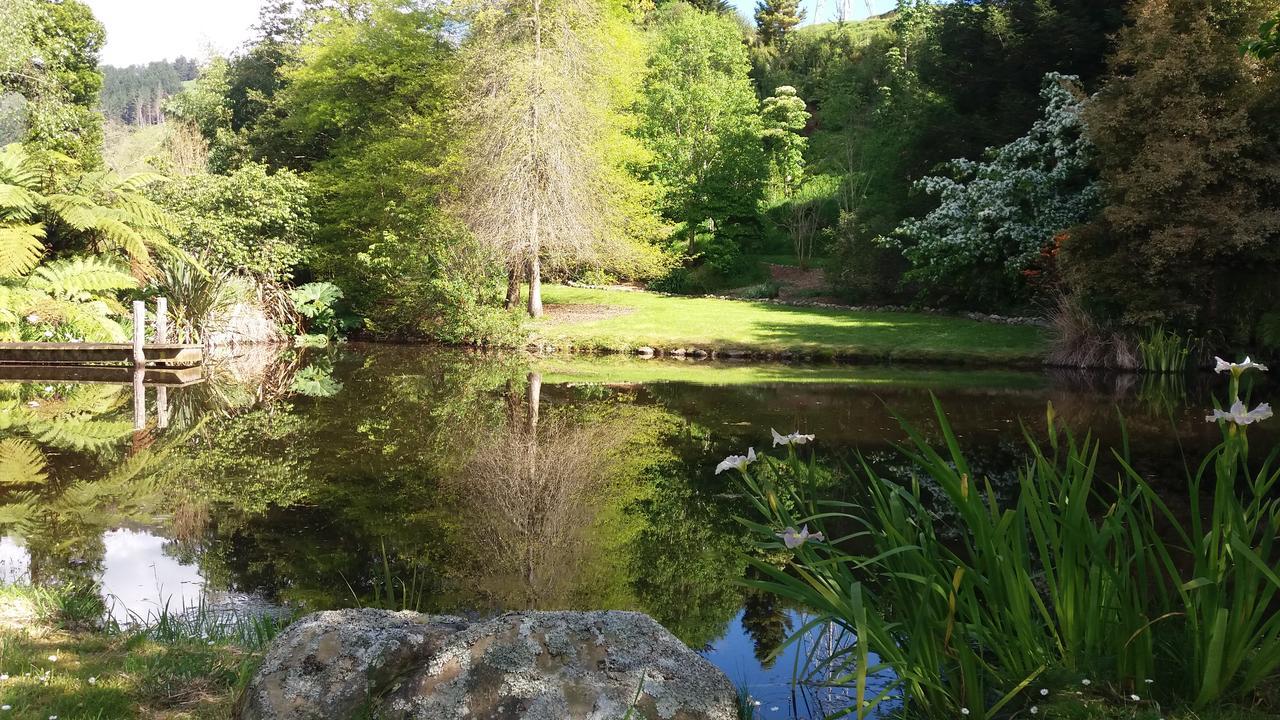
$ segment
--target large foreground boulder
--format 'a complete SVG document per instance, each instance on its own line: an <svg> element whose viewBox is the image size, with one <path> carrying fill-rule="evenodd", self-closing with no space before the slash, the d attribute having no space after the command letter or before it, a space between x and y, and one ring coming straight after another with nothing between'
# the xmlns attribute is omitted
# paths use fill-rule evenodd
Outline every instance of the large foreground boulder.
<svg viewBox="0 0 1280 720"><path fill-rule="evenodd" d="M531 720L737 720L736 690L722 673L646 615L627 612L519 612L472 624L454 617L370 610L348 610L310 614L289 627L275 640L239 703L238 720L338 720L346 718L509 720L524 718Z"/></svg>

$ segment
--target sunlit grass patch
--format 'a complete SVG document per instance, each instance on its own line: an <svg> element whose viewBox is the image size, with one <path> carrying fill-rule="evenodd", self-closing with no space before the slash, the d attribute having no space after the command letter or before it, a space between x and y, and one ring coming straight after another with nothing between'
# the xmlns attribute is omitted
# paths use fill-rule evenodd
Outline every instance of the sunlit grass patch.
<svg viewBox="0 0 1280 720"><path fill-rule="evenodd" d="M164 612L138 628L124 629L110 625L104 629L90 629L81 622L68 623L56 611L61 608L78 609L82 601L61 597L60 592L7 585L0 589L0 615L8 619L0 631L0 707L0 717L45 720L55 715L61 718L119 718L194 719L230 717L233 702L260 659L260 652L279 625L273 621L239 621L203 619L200 608L190 620Z"/></svg>

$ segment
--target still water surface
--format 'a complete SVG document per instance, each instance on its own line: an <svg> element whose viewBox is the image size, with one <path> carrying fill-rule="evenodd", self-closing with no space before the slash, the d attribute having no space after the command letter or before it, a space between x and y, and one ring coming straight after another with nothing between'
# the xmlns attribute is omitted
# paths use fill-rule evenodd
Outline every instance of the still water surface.
<svg viewBox="0 0 1280 720"><path fill-rule="evenodd" d="M742 587L748 538L734 516L749 512L732 476L712 474L721 457L768 445L769 429L815 433L818 462L831 469L831 494L857 492L843 461L860 452L887 475L909 476L892 446L906 437L893 414L935 435L931 394L939 397L976 470L1007 491L1024 459L1022 432L1041 437L1049 402L1061 422L1119 448L1124 415L1136 468L1156 482L1176 488L1182 481L1182 454L1194 456L1213 446L1218 431L1202 419L1217 387L1210 375L1176 382L1125 376L886 368L753 366L630 359L530 359L393 346L352 346L311 355L256 353L221 364L195 386L145 389L144 416L137 415L130 385L0 381L0 579L43 584L94 583L120 622L197 604L254 613L267 607L309 610L376 604L383 577L409 585L419 610L480 616L508 609L632 609L649 613L759 699L763 718L811 717L841 700L837 691L813 691L798 700L789 689L796 649L771 658L778 643L806 621L801 610ZM816 631L807 641L820 646L831 638Z"/></svg>

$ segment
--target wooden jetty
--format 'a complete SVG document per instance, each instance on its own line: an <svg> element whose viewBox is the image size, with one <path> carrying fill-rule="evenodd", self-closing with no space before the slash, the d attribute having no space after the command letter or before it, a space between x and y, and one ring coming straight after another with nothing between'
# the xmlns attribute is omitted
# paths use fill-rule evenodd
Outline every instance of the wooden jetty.
<svg viewBox="0 0 1280 720"><path fill-rule="evenodd" d="M146 315L145 305L141 300L133 303L134 335L132 343L50 343L38 342L16 343L0 343L0 365L12 364L22 366L46 365L73 366L131 365L135 367L184 365L197 366L203 362L203 349L201 345L172 343L168 342L167 301L163 298L158 298L155 321L155 343L145 343Z"/></svg>
<svg viewBox="0 0 1280 720"><path fill-rule="evenodd" d="M144 386L177 388L194 385L204 381L204 370L201 366L179 367L148 367L135 369L127 366L111 365L78 365L12 364L0 363L0 382L11 382L56 384L61 383L130 385L139 377Z"/></svg>

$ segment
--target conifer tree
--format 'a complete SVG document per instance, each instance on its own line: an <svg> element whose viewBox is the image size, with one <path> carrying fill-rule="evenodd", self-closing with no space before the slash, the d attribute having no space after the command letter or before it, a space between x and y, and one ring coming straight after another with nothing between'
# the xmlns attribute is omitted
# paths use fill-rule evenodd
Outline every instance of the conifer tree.
<svg viewBox="0 0 1280 720"><path fill-rule="evenodd" d="M785 45L787 37L794 28L804 19L805 13L799 4L799 0L761 0L757 4L754 17L758 28L759 38L763 44L781 46Z"/></svg>

